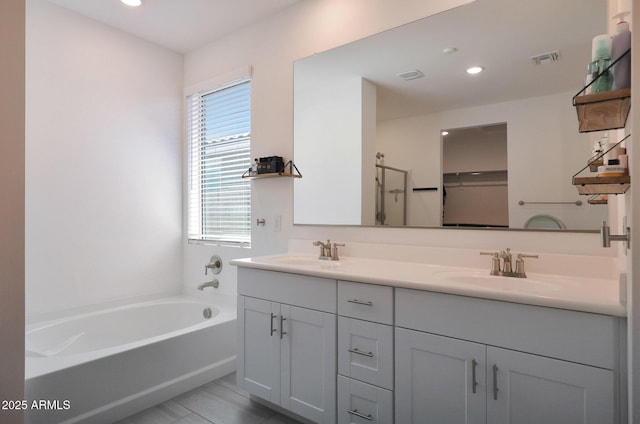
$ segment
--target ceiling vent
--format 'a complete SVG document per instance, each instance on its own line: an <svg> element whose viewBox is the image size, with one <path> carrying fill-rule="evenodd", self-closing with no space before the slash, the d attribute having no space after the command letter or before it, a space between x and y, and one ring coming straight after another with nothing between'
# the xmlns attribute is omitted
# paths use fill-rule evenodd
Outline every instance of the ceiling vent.
<svg viewBox="0 0 640 424"><path fill-rule="evenodd" d="M424 74L419 70L414 70L412 71L403 72L396 75L398 76L398 77L404 80L411 80L418 79L424 77Z"/></svg>
<svg viewBox="0 0 640 424"><path fill-rule="evenodd" d="M555 51L551 52L545 53L530 57L530 59L533 63L537 65L546 64L559 61L561 58L559 51Z"/></svg>

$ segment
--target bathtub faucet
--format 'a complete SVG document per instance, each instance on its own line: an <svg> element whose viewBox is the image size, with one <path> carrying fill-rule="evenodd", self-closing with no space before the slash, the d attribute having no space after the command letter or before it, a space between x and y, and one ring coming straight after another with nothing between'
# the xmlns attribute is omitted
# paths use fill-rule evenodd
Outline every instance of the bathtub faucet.
<svg viewBox="0 0 640 424"><path fill-rule="evenodd" d="M212 281L204 282L198 285L197 288L198 290L202 291L207 287L218 288L219 284L219 280L214 278Z"/></svg>

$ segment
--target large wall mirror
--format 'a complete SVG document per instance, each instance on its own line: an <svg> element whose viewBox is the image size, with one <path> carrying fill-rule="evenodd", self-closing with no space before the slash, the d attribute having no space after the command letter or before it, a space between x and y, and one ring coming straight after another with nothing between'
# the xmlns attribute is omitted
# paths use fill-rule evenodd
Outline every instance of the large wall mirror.
<svg viewBox="0 0 640 424"><path fill-rule="evenodd" d="M591 54L591 38L607 31L607 0L480 0L298 61L294 65L294 161L305 177L294 182L294 224L436 227L446 226L577 230L596 230L607 215L607 205L590 205L571 184L571 176L585 165L594 145L605 133L580 134L572 97L582 87ZM465 71L472 66L481 66L483 71L472 76Z"/></svg>

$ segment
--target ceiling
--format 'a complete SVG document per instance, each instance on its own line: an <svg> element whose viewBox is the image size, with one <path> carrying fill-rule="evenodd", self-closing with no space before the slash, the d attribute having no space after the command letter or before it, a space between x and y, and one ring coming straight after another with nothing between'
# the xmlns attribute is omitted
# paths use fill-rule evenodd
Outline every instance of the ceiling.
<svg viewBox="0 0 640 424"><path fill-rule="evenodd" d="M142 7L134 8L124 5L118 0L48 0L53 3L170 49L180 53L187 53L236 30L275 14L301 0L143 0Z"/></svg>
<svg viewBox="0 0 640 424"><path fill-rule="evenodd" d="M319 54L312 58L315 67L327 67L327 73L338 66L340 71L362 76L376 84L379 98L378 119L389 119L568 91L580 89L590 57L591 38L607 31L606 0L478 0L467 5ZM284 10L303 0L144 0L140 8L124 6L119 0L48 0L51 2L180 53L186 53ZM559 50L561 60L555 64L533 65L530 56ZM408 81L397 78L397 73L421 70L424 78ZM465 74L466 67L475 64L486 67L486 71L472 78ZM458 49L452 54L442 54L447 46Z"/></svg>
<svg viewBox="0 0 640 424"><path fill-rule="evenodd" d="M381 120L435 113L442 111L514 100L557 93L577 92L582 86L587 64L591 59L591 39L607 31L606 0L478 0L472 3L390 30L302 60L304 67L328 75L358 75L374 83L377 88L378 103L377 118ZM560 51L560 61L538 65L529 60L532 55ZM398 78L397 74L420 69L424 77L407 81ZM485 71L478 75L468 76L464 70L473 65L485 66ZM455 53L445 54L445 48L456 48Z"/></svg>

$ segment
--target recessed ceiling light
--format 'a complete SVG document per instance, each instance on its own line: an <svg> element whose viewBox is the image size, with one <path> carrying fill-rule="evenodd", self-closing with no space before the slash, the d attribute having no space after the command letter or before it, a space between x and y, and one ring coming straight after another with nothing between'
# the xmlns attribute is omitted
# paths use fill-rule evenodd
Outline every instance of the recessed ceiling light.
<svg viewBox="0 0 640 424"><path fill-rule="evenodd" d="M135 7L141 6L142 2L142 0L120 0L122 3L128 6Z"/></svg>
<svg viewBox="0 0 640 424"><path fill-rule="evenodd" d="M443 53L446 54L452 54L456 52L457 50L457 48L453 47L447 47L443 49Z"/></svg>
<svg viewBox="0 0 640 424"><path fill-rule="evenodd" d="M484 68L479 66L475 66L467 69L466 72L469 74L477 74L483 71L484 69Z"/></svg>
<svg viewBox="0 0 640 424"><path fill-rule="evenodd" d="M442 131L441 134L443 136L445 136L449 134L449 132L447 131Z"/></svg>

